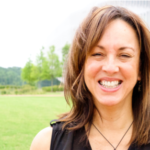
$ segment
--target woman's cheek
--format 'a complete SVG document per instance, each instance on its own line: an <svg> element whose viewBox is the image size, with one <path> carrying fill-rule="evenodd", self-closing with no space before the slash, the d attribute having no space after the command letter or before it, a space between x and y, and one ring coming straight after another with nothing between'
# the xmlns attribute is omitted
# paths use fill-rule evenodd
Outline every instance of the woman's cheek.
<svg viewBox="0 0 150 150"><path fill-rule="evenodd" d="M88 62L86 65L86 74L92 76L92 77L96 76L96 75L100 70L101 67L98 62L94 61L95 62L90 61L92 62Z"/></svg>
<svg viewBox="0 0 150 150"><path fill-rule="evenodd" d="M128 64L129 63L125 64L120 68L121 70L120 71L126 76L124 77L130 79L128 78L133 77L133 75L137 76L136 75L138 76L138 68L136 64L134 63L130 63Z"/></svg>

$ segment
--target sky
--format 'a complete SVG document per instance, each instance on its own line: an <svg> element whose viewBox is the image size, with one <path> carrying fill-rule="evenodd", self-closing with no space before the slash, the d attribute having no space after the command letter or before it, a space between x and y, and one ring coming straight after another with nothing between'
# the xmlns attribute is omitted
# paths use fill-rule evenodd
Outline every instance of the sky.
<svg viewBox="0 0 150 150"><path fill-rule="evenodd" d="M56 47L59 45L59 50L56 49L57 53L61 56L61 46L67 42L66 39L72 37L68 34L77 26L85 7L89 11L91 8L99 3L104 2L104 0L0 0L0 59L0 67L24 67L29 58L34 62L42 47L45 47L45 51L47 51L49 46L54 42ZM141 9L137 8L137 12L140 12L140 10L145 11L145 9ZM66 20L66 24L64 23Z"/></svg>
<svg viewBox="0 0 150 150"><path fill-rule="evenodd" d="M78 10L82 9L93 0L12 0L1 0L0 3L0 60L0 67L24 67L29 58L34 61L41 48L46 45L49 37L54 30L72 13Z"/></svg>

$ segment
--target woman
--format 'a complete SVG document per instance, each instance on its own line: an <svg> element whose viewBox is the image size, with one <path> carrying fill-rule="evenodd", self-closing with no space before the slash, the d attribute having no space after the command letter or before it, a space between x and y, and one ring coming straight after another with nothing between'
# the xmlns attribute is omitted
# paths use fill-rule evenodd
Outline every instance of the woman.
<svg viewBox="0 0 150 150"><path fill-rule="evenodd" d="M52 124L52 128L47 128L41 131L34 139L31 146L31 150L128 150L146 150L150 149L150 99L149 95L150 85L150 33L149 31L139 17L125 8L112 6L106 6L101 8L94 8L78 29L71 47L66 68L65 83L65 97L68 103L71 99L72 108L70 112L63 115L56 123Z"/></svg>

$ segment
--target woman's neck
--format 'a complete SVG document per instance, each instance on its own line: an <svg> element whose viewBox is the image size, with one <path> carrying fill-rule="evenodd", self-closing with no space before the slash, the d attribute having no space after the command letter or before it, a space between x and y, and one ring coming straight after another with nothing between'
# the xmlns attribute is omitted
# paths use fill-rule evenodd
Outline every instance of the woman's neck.
<svg viewBox="0 0 150 150"><path fill-rule="evenodd" d="M95 103L96 109L95 107L93 119L93 124L90 129L90 132L88 138L91 146L93 150L95 149L99 149L100 146L102 150L103 149L112 149L112 144L114 148L119 144L120 149L122 149L124 150L129 148L130 144L131 143L129 143L132 136L133 127L132 124L133 120L132 107L132 103L131 101L129 102L125 102L124 104L120 104L122 103L112 106L106 106L98 104Z"/></svg>
<svg viewBox="0 0 150 150"><path fill-rule="evenodd" d="M106 130L104 129L111 130L116 130L125 128L133 121L132 104L128 103L124 104L119 104L114 106L110 106L96 105L96 110L95 108L94 114L93 123L97 124L99 127L100 128Z"/></svg>

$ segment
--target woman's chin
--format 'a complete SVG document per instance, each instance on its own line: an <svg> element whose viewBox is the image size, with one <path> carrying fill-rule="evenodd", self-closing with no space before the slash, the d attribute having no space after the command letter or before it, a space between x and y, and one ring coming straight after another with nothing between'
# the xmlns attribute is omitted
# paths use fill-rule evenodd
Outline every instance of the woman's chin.
<svg viewBox="0 0 150 150"><path fill-rule="evenodd" d="M115 106L115 105L119 104L120 101L115 99L100 99L102 100L98 100L99 104L105 106Z"/></svg>
<svg viewBox="0 0 150 150"><path fill-rule="evenodd" d="M118 104L119 103L117 103L114 101L107 101L109 102L104 102L103 105L108 106L114 106Z"/></svg>

